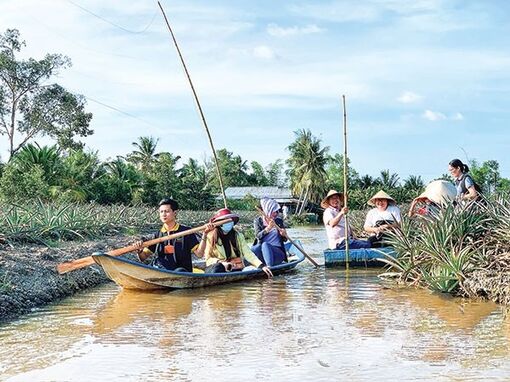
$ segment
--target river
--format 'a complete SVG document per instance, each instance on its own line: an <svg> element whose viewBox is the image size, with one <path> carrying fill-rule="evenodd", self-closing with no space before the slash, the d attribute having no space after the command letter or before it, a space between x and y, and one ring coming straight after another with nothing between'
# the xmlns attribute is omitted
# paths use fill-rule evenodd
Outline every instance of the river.
<svg viewBox="0 0 510 382"><path fill-rule="evenodd" d="M378 270L315 269L308 263L302 263L294 273L274 278L201 289L159 293L144 293L121 290L113 284L107 284L37 310L19 319L0 326L0 381L73 381L330 381L334 380L367 381L401 380L412 381L510 381L510 318L506 317L507 309L493 303L457 299L412 288L390 288L377 277ZM322 261L320 253L326 243L321 229L296 229L290 231L318 261Z"/></svg>

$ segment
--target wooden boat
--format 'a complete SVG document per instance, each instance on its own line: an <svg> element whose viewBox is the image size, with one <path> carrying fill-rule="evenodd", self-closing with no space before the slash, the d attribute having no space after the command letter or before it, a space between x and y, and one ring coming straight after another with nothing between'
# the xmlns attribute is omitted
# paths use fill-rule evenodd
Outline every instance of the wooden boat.
<svg viewBox="0 0 510 382"><path fill-rule="evenodd" d="M148 290L196 288L247 280L262 277L267 277L265 273L259 269L245 270L237 272L215 273L204 273L178 272L157 268L138 262L119 257L114 257L101 253L97 253L92 255L95 262L101 266L109 278L122 287L128 289ZM289 256L289 262L270 267L274 275L281 274L293 270L298 264L304 260L304 256L297 248L292 245L286 245Z"/></svg>
<svg viewBox="0 0 510 382"><path fill-rule="evenodd" d="M397 253L390 247L383 247L385 248L355 249L349 250L349 265L356 266L383 266L386 264L380 260L387 254L393 257L397 257ZM346 264L346 250L324 250L325 267L341 266Z"/></svg>

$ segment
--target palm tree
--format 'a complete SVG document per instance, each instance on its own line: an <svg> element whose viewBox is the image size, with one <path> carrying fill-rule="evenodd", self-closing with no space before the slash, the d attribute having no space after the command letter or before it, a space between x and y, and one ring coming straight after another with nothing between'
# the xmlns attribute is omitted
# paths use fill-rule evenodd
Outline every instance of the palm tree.
<svg viewBox="0 0 510 382"><path fill-rule="evenodd" d="M398 187L399 182L399 178L398 174L394 173L392 174L387 170L382 170L380 174L381 174L379 178L380 184L383 189L392 189Z"/></svg>
<svg viewBox="0 0 510 382"><path fill-rule="evenodd" d="M411 175L406 179L404 181L404 188L408 190L422 190L425 186L425 184L421 177L422 176Z"/></svg>
<svg viewBox="0 0 510 382"><path fill-rule="evenodd" d="M57 179L62 167L62 161L60 155L60 151L56 145L50 146L45 146L41 147L37 143L33 144L30 143L25 146L16 154L11 159L15 165L24 171L30 171L34 166L38 166L43 170L44 178L50 185L52 183Z"/></svg>
<svg viewBox="0 0 510 382"><path fill-rule="evenodd" d="M138 191L140 191L140 180L139 175L134 167L128 163L125 162L122 157L117 157L116 159L105 164L106 175L110 196L113 202L118 202L127 203L131 202Z"/></svg>
<svg viewBox="0 0 510 382"><path fill-rule="evenodd" d="M291 185L291 189L294 195L300 195L299 199L302 204L298 210L298 214L303 212L308 200L318 202L325 192L327 177L326 167L328 160L327 154L329 147L321 148L321 140L314 137L309 130L302 129L295 132L296 138L294 142L286 148L291 152L287 163L289 167L289 174Z"/></svg>
<svg viewBox="0 0 510 382"><path fill-rule="evenodd" d="M62 175L59 181L59 185L51 188L50 191L53 196L72 201L86 201L94 198L93 191L93 185L104 173L104 167L99 160L97 152L88 153L81 150L71 150L68 156L63 159L63 168Z"/></svg>
<svg viewBox="0 0 510 382"><path fill-rule="evenodd" d="M358 179L357 184L361 189L365 189L369 188L376 187L379 185L379 180L375 179L371 176L367 174L362 176Z"/></svg>
<svg viewBox="0 0 510 382"><path fill-rule="evenodd" d="M144 172L148 170L160 154L156 153L156 148L159 140L151 136L143 136L138 138L138 142L134 142L131 144L137 148L128 155L127 160L138 166L136 167Z"/></svg>

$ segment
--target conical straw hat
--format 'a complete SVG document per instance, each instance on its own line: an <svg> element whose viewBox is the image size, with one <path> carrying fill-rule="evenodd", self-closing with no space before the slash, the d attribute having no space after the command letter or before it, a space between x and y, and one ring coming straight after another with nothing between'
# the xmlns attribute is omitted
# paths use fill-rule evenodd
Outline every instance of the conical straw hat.
<svg viewBox="0 0 510 382"><path fill-rule="evenodd" d="M367 203L367 204L371 206L375 206L374 200L377 199L384 199L388 200L388 204L396 204L396 201L384 191L382 190L381 190L371 197Z"/></svg>
<svg viewBox="0 0 510 382"><path fill-rule="evenodd" d="M428 184L424 192L419 195L417 199L424 199L426 198L435 203L440 205L444 205L456 199L457 193L456 187L450 182L443 180L437 180Z"/></svg>
<svg viewBox="0 0 510 382"><path fill-rule="evenodd" d="M339 195L340 199L343 199L343 193L339 192L338 192L335 190L330 190L325 198L322 199L321 204L320 204L322 208L328 208L329 206L329 205L328 201L331 196L335 195Z"/></svg>

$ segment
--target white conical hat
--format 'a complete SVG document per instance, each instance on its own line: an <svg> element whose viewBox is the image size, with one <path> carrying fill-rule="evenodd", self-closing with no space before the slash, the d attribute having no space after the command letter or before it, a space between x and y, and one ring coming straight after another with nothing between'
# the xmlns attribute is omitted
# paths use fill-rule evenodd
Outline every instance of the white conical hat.
<svg viewBox="0 0 510 382"><path fill-rule="evenodd" d="M371 206L375 206L374 200L377 199L384 199L388 200L388 204L396 204L396 201L384 191L382 190L381 190L371 197L367 203L367 204Z"/></svg>
<svg viewBox="0 0 510 382"><path fill-rule="evenodd" d="M344 196L343 196L344 194L335 190L330 190L325 198L322 199L321 204L320 204L322 208L328 208L329 204L328 202L330 197L334 195L338 195L342 200Z"/></svg>
<svg viewBox="0 0 510 382"><path fill-rule="evenodd" d="M437 204L443 205L456 199L457 193L456 187L450 182L443 180L437 180L428 184L424 192L419 195L417 199L422 199L426 198Z"/></svg>

